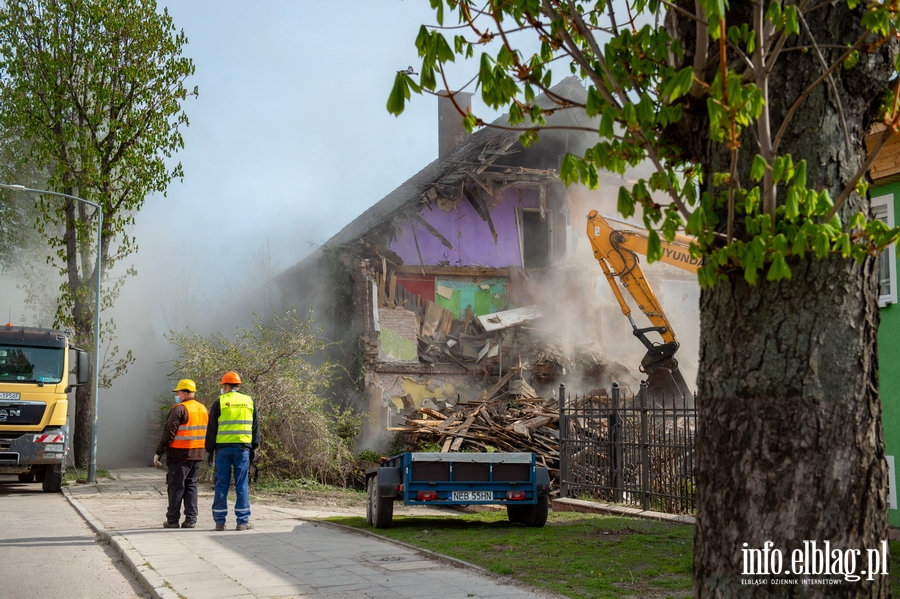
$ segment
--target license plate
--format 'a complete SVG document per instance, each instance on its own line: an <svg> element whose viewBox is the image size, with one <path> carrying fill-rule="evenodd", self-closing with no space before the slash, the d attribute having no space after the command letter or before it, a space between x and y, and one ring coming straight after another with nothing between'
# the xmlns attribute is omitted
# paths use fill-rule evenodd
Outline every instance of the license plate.
<svg viewBox="0 0 900 599"><path fill-rule="evenodd" d="M17 392L0 392L0 400L20 400L21 394Z"/></svg>
<svg viewBox="0 0 900 599"><path fill-rule="evenodd" d="M451 495L451 500L456 501L493 501L493 491L453 491Z"/></svg>

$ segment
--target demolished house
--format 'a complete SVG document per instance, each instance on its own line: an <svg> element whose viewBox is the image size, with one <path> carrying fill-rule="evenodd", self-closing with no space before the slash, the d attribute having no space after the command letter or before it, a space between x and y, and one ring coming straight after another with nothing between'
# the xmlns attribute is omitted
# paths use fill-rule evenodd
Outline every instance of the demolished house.
<svg viewBox="0 0 900 599"><path fill-rule="evenodd" d="M544 131L538 142L523 148L518 131L486 127L469 136L462 128L459 116L447 100L440 99L440 156L341 230L313 254L277 277L283 306L311 307L317 322L329 322L331 338L343 338L348 371L359 376L356 384L372 417L367 436L371 447L383 447L395 433L407 433L411 442L433 442L432 450L535 451L553 471L557 392L561 382L581 393L606 387L615 379L626 386L638 384L637 365L644 350L635 340L585 239L585 217L591 208L614 215L617 190L626 180L614 174L602 180L598 192L579 187L566 188L559 179L558 166L566 152L580 153L591 136L564 130ZM680 299L696 328L696 281L685 273L654 271L656 288ZM563 108L550 117L549 123L597 129L582 111ZM586 93L580 81L572 76L550 90L556 97L584 101Z"/></svg>

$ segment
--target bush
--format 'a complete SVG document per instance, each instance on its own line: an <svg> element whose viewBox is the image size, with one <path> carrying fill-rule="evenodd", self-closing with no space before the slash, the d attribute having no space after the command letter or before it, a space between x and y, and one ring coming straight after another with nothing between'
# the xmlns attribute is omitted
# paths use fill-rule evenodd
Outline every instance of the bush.
<svg viewBox="0 0 900 599"><path fill-rule="evenodd" d="M351 449L360 428L360 417L350 411L328 406L323 393L335 378L335 367L329 363L315 365L309 360L328 345L312 329L312 321L300 319L293 310L284 314L274 314L270 323L264 323L257 315L251 329L237 329L233 338L220 333L207 337L190 332L185 334L170 332L167 339L177 346L180 354L170 375L173 381L183 378L193 379L198 385L197 398L209 407L218 395L222 373L231 370L238 372L242 379L241 391L253 398L258 417L262 442L258 452L256 465L261 476L282 479L312 479L324 484L345 484L352 470L355 459Z"/></svg>

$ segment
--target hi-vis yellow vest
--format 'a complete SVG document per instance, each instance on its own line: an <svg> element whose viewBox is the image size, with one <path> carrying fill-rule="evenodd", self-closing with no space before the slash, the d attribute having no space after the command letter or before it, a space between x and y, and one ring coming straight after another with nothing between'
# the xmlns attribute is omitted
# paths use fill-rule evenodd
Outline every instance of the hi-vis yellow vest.
<svg viewBox="0 0 900 599"><path fill-rule="evenodd" d="M216 440L216 444L250 444L252 439L253 402L252 397L233 391L226 394L221 395L219 399L220 411Z"/></svg>
<svg viewBox="0 0 900 599"><path fill-rule="evenodd" d="M205 406L201 403L193 399L185 400L182 404L186 409L188 414L188 422L179 426L175 437L168 447L185 449L198 448L203 448L205 444L206 433L208 421L208 412Z"/></svg>

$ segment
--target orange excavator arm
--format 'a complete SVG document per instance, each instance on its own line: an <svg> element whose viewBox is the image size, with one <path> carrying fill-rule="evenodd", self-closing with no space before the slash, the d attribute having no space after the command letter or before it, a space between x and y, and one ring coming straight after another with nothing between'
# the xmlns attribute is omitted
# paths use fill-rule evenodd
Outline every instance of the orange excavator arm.
<svg viewBox="0 0 900 599"><path fill-rule="evenodd" d="M684 396L690 394L677 366L675 357L679 344L662 307L649 285L641 268L638 254L646 255L648 247L648 234L646 230L624 222L600 215L597 211L591 211L588 216L587 231L593 250L594 255L603 271L624 315L628 318L634 334L648 350L641 363L641 371L650 374L661 368L672 373L677 388ZM662 241L663 254L661 261L687 271L696 273L700 266L700 260L691 257L689 251L691 241L689 237L678 235L672 243ZM641 311L651 321L652 327L638 328L631 315L631 309L623 296L620 284L634 299ZM662 339L663 344L654 344L646 335L653 332L658 333Z"/></svg>

